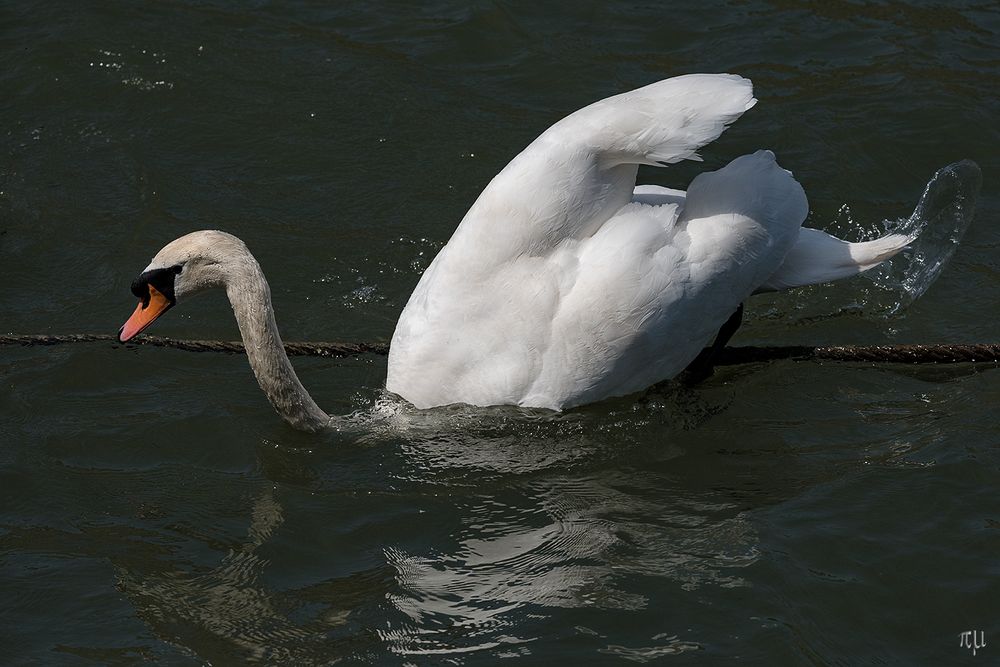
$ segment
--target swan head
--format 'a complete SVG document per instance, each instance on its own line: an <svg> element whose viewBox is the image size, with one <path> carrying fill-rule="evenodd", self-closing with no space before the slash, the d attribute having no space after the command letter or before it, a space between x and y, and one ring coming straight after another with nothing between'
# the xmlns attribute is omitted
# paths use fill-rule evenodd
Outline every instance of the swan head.
<svg viewBox="0 0 1000 667"><path fill-rule="evenodd" d="M155 256L150 263L131 284L131 291L140 301L132 315L119 331L119 341L126 342L144 330L179 301L209 288L225 286L233 264L250 255L244 243L235 236L217 230L205 230L193 232L178 238L163 247Z"/></svg>

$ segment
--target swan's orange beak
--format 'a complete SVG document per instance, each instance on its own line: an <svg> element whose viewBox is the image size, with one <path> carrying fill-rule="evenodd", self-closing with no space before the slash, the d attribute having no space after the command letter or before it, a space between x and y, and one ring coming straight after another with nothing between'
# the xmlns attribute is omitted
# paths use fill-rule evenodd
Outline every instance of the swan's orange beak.
<svg viewBox="0 0 1000 667"><path fill-rule="evenodd" d="M171 301L153 286L148 284L149 298L141 300L133 314L121 328L119 332L119 340L125 343L144 330L173 305Z"/></svg>

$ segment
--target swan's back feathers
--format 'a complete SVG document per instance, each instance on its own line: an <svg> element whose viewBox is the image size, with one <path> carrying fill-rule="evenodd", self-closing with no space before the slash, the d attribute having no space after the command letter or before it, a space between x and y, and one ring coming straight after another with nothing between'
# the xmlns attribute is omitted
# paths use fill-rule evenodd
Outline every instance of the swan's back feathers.
<svg viewBox="0 0 1000 667"><path fill-rule="evenodd" d="M790 172L777 165L773 151L759 150L754 153L735 158L725 168L711 172L703 172L693 179L686 194L684 217L688 219L707 218L728 213L741 213L766 224L782 225L791 219L800 225L808 213L808 202L803 189Z"/></svg>

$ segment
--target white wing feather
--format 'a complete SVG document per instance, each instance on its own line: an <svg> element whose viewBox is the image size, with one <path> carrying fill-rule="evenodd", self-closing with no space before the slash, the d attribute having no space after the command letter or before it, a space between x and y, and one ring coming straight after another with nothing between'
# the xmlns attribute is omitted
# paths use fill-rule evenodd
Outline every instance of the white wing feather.
<svg viewBox="0 0 1000 667"><path fill-rule="evenodd" d="M674 163L684 159L698 159L696 149L716 139L727 126L755 104L750 81L739 76L695 74L668 79L591 104L554 124L517 156L493 179L475 202L449 242L461 256L480 266L484 251L492 261L546 251L567 240L588 237L632 198L638 164Z"/></svg>

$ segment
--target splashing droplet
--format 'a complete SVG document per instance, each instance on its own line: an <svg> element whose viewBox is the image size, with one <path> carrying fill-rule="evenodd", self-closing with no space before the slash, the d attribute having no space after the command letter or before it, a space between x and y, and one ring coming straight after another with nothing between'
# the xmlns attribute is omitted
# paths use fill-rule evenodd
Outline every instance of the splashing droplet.
<svg viewBox="0 0 1000 667"><path fill-rule="evenodd" d="M885 222L886 231L914 236L916 240L900 256L867 274L884 292L884 297L871 305L876 312L887 318L898 314L926 292L938 277L958 246L974 215L976 202L982 182L982 173L977 164L970 160L963 160L938 170L927 185L913 213L909 218Z"/></svg>

